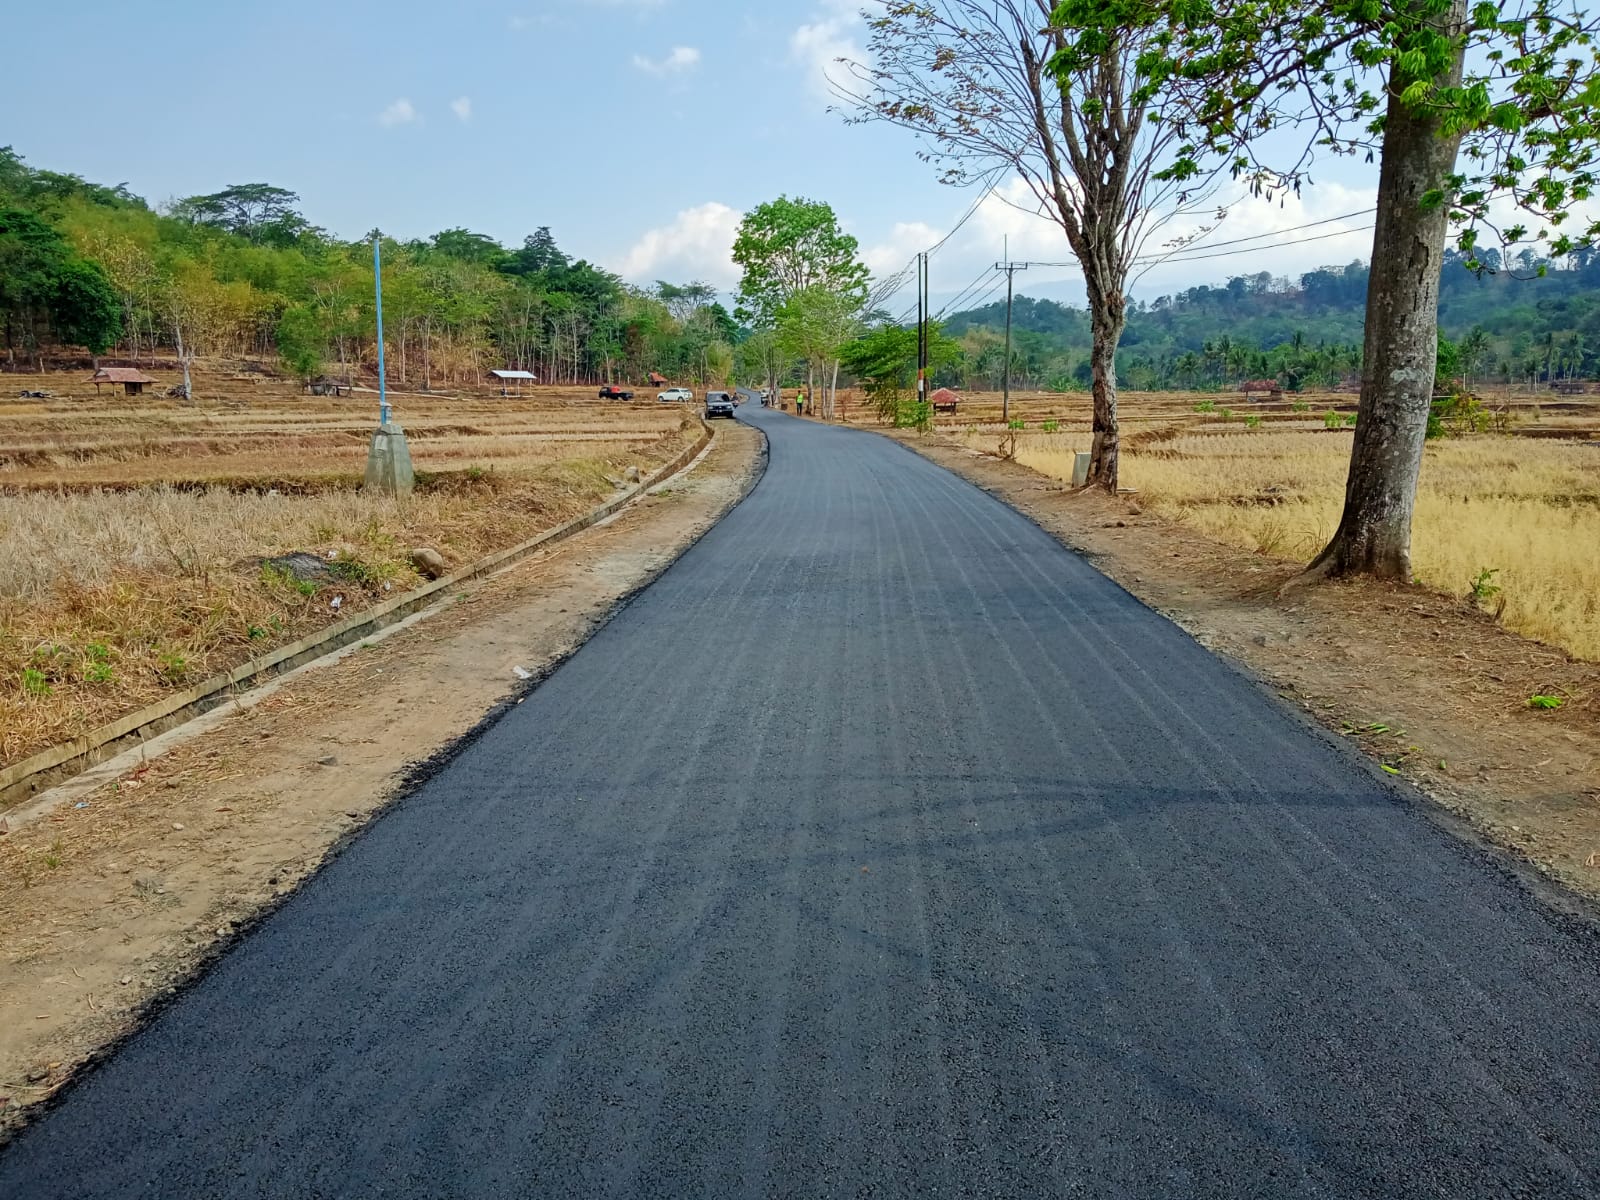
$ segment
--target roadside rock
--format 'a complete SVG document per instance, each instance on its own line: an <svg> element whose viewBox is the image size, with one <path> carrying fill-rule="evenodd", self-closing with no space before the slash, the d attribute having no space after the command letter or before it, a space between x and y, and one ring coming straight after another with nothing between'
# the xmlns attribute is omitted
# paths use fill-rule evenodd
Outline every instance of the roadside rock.
<svg viewBox="0 0 1600 1200"><path fill-rule="evenodd" d="M625 480L631 483L636 483L640 482L641 478L640 472L637 466L630 466L625 469L624 476Z"/></svg>
<svg viewBox="0 0 1600 1200"><path fill-rule="evenodd" d="M304 582L318 583L328 581L334 577L327 562L320 555L304 552L294 552L286 555L259 560L262 567L285 572L297 580Z"/></svg>
<svg viewBox="0 0 1600 1200"><path fill-rule="evenodd" d="M430 548L415 548L410 555L412 564L419 573L431 580L440 578L448 573L448 566L440 553Z"/></svg>

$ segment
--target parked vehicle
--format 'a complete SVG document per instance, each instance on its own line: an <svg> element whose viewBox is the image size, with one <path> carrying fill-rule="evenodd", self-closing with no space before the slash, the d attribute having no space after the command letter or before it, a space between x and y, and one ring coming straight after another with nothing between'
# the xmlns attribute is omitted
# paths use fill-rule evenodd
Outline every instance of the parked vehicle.
<svg viewBox="0 0 1600 1200"><path fill-rule="evenodd" d="M705 407L705 418L709 420L716 417L725 417L731 419L735 417L735 401L727 392L707 392Z"/></svg>
<svg viewBox="0 0 1600 1200"><path fill-rule="evenodd" d="M635 392L623 388L617 385L605 385L599 389L599 399L607 399L632 400Z"/></svg>
<svg viewBox="0 0 1600 1200"><path fill-rule="evenodd" d="M658 401L667 402L688 402L694 400L694 395L691 389L679 387L664 390L658 394Z"/></svg>

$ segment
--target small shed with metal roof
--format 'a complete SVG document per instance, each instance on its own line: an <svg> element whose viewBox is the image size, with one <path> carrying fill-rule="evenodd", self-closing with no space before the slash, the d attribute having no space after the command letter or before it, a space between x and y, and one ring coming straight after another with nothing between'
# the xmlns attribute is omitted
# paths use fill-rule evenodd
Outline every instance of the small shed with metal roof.
<svg viewBox="0 0 1600 1200"><path fill-rule="evenodd" d="M520 394L520 385L524 382L534 383L538 381L535 375L525 370L497 369L488 372L501 383L500 395L508 395L507 384L517 387L517 394Z"/></svg>

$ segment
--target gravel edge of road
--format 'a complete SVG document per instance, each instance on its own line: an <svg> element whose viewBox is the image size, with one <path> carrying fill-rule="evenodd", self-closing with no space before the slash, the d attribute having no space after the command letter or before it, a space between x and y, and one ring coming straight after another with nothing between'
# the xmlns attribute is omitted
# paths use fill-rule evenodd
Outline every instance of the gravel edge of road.
<svg viewBox="0 0 1600 1200"><path fill-rule="evenodd" d="M89 1053L48 1096L12 1114L0 1126L0 1156L22 1131L47 1118L89 1077L211 973L227 954L325 871L375 825L486 734L498 722L547 681L589 641L621 613L754 491L765 474L771 454L766 433L750 425L760 435L760 445L740 492L714 520L609 604L569 647L540 666L522 686L489 709L477 722L424 758L405 765L392 788L362 822L345 831L330 844L315 867L284 890L231 924L228 933L209 944L184 975L134 1009L127 1029Z"/></svg>

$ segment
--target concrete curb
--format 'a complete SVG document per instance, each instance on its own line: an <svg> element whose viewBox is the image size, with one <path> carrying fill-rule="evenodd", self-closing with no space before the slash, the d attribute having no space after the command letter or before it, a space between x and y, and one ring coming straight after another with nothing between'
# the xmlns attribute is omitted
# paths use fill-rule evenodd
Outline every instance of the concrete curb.
<svg viewBox="0 0 1600 1200"><path fill-rule="evenodd" d="M414 590L356 614L308 636L247 661L230 670L0 770L0 813L48 788L131 747L167 731L223 703L264 677L279 675L365 637L426 607L451 589L512 564L539 549L558 543L613 515L695 461L711 444L715 434L702 418L699 439L640 482L635 488L579 517Z"/></svg>

